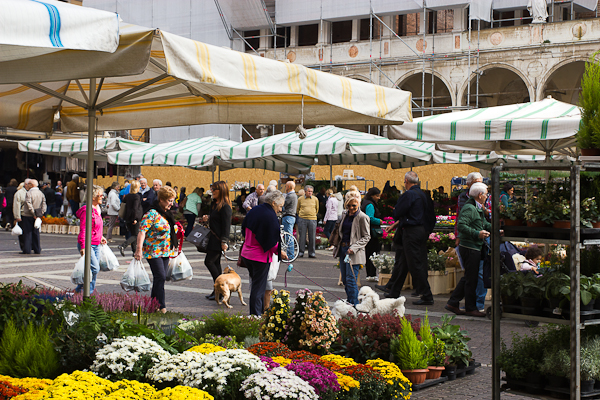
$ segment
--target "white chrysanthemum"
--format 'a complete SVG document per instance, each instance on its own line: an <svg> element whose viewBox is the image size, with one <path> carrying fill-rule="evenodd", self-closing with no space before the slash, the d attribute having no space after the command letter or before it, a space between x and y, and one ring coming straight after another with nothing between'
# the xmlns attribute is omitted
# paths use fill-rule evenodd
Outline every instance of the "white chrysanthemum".
<svg viewBox="0 0 600 400"><path fill-rule="evenodd" d="M168 358L157 363L147 372L146 377L155 382L170 382L175 381L180 385L183 381L184 371L190 368L196 368L201 360L205 357L202 353L194 352L183 352L183 353L172 355Z"/></svg>
<svg viewBox="0 0 600 400"><path fill-rule="evenodd" d="M240 390L244 392L245 397L251 399L262 399L275 398L284 400L288 399L311 400L317 400L318 396L312 386L298 376L294 372L281 367L265 372L259 372L249 376L242 384Z"/></svg>

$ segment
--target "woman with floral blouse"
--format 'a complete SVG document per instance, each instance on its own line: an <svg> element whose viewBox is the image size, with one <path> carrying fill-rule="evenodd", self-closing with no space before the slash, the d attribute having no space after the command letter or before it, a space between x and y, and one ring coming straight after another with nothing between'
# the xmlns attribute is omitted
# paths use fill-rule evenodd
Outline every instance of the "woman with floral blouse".
<svg viewBox="0 0 600 400"><path fill-rule="evenodd" d="M179 251L179 247L177 241L177 231L181 228L176 223L170 211L177 193L169 186L164 186L158 192L158 198L151 207L144 215L141 222L137 239L137 246L134 258L140 261L142 257L147 259L153 275L153 284L151 293L151 297L157 299L160 305L161 312L166 313L164 285L170 257L176 257Z"/></svg>

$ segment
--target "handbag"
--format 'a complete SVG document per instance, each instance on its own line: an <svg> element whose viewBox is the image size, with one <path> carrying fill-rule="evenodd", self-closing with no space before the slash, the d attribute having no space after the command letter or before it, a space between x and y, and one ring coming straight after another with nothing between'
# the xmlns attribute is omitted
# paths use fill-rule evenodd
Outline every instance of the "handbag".
<svg viewBox="0 0 600 400"><path fill-rule="evenodd" d="M241 255L243 247L243 243L241 247L240 245L238 260L237 261L237 266L243 268L247 268L243 259L242 255Z"/></svg>
<svg viewBox="0 0 600 400"><path fill-rule="evenodd" d="M197 247L199 252L207 252L207 250L209 239L209 235L212 231L208 228L201 225L196 225L190 233L186 238L187 241L193 244Z"/></svg>
<svg viewBox="0 0 600 400"><path fill-rule="evenodd" d="M340 241L341 243L341 238L339 234L339 229L340 221L336 222L335 226L329 237L329 242L330 246L339 247Z"/></svg>
<svg viewBox="0 0 600 400"><path fill-rule="evenodd" d="M383 237L383 229L381 228L372 228L373 234L374 237L378 239Z"/></svg>
<svg viewBox="0 0 600 400"><path fill-rule="evenodd" d="M124 203L122 203L120 208L118 212L118 215L121 220L125 221L126 213L126 204Z"/></svg>

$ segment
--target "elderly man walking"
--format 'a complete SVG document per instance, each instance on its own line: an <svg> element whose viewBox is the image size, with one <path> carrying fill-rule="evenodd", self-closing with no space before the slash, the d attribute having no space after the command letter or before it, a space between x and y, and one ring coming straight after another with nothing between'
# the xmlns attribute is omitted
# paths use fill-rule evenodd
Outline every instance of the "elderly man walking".
<svg viewBox="0 0 600 400"><path fill-rule="evenodd" d="M298 219L297 223L298 227L299 257L303 257L306 246L306 235L308 231L308 250L309 258L316 258L315 239L316 235L317 217L319 209L319 200L313 194L314 189L313 186L308 185L304 187L305 195L299 198L297 208Z"/></svg>
<svg viewBox="0 0 600 400"><path fill-rule="evenodd" d="M293 228L295 224L296 220L296 214L298 198L295 191L295 183L292 181L288 181L285 186L285 200L284 205L282 211L282 223L284 231L285 231L293 235ZM293 240L291 240L291 243L288 243L287 250L287 255L290 260L293 258L294 250Z"/></svg>
<svg viewBox="0 0 600 400"><path fill-rule="evenodd" d="M258 184L255 191L247 196L245 201L243 202L242 206L246 211L250 211L253 208L259 205L259 197L260 197L264 194L265 190L265 188L263 184Z"/></svg>
<svg viewBox="0 0 600 400"><path fill-rule="evenodd" d="M401 242L395 241L401 248L396 253L399 258L396 268L400 268L398 276L386 298L396 298L400 296L402 287L409 271L412 275L416 291L422 298L412 303L416 305L434 305L433 296L428 282L427 265L427 245L428 233L426 228L427 208L427 198L420 188L418 175L414 171L410 171L405 174L404 184L407 191L400 196L394 210L393 218L400 223L396 235L401 235Z"/></svg>
<svg viewBox="0 0 600 400"><path fill-rule="evenodd" d="M27 191L29 190L30 186L30 179L25 179L25 180L15 193L13 201L13 205L14 225L21 222L20 226L22 230L22 211L25 204ZM24 249L24 234L19 235L19 245L22 253Z"/></svg>
<svg viewBox="0 0 600 400"><path fill-rule="evenodd" d="M24 239L23 242L23 254L30 254L33 249L35 254L41 254L40 235L39 229L35 228L34 224L36 218L41 218L46 211L47 207L45 197L38 187L38 181L33 178L30 182L30 188L27 192L26 196L25 205L22 212L22 227Z"/></svg>

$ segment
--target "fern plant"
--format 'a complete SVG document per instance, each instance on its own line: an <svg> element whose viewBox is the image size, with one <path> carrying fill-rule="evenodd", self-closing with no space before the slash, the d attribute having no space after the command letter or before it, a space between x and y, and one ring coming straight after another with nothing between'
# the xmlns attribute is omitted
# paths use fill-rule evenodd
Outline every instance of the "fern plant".
<svg viewBox="0 0 600 400"><path fill-rule="evenodd" d="M580 128L576 135L579 148L587 149L596 148L600 148L600 63L596 59L600 53L600 51L593 54L585 66L585 71L581 81L581 91L578 104L581 109L581 121Z"/></svg>
<svg viewBox="0 0 600 400"><path fill-rule="evenodd" d="M400 368L406 370L423 369L427 368L428 364L425 347L423 343L419 341L416 334L412 328L410 323L406 318L402 318L401 323L402 329L400 335L392 339L390 346L396 361Z"/></svg>
<svg viewBox="0 0 600 400"><path fill-rule="evenodd" d="M49 329L44 326L37 326L31 323L24 328L19 329L15 327L14 323L11 319L6 326L0 344L0 374L20 378L28 377L41 378L55 378L60 367L59 359L49 336Z"/></svg>

